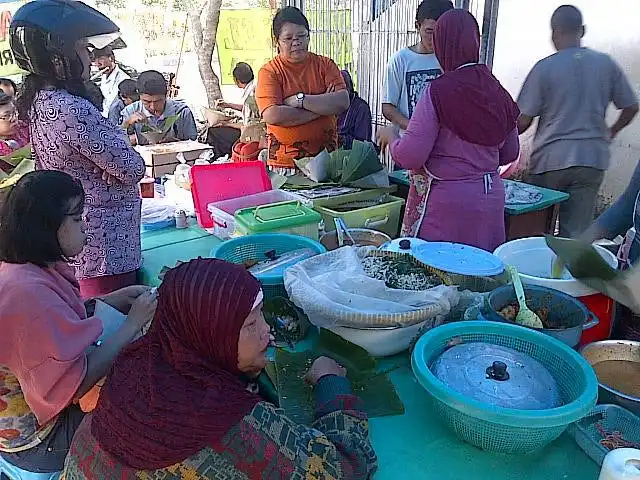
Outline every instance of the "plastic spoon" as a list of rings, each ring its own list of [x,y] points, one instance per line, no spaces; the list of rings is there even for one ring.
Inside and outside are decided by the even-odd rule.
[[[520,325],[533,328],[540,329],[544,328],[544,325],[538,315],[527,307],[526,302],[524,289],[517,271],[515,267],[508,265],[506,268],[508,273],[511,278],[516,294],[519,305],[519,311],[516,317],[515,322]]]

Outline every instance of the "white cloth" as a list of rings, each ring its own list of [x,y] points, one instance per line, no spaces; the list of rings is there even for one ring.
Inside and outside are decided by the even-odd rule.
[[[243,107],[242,112],[242,121],[245,126],[249,124],[251,119],[252,115],[251,107],[249,101],[253,95],[254,98],[257,84],[255,80],[253,80],[248,84],[246,85],[243,91],[242,98],[242,103]]]
[[[118,95],[118,88],[120,83],[125,80],[131,77],[123,71],[120,67],[116,66],[114,70],[108,75],[104,75],[101,77],[100,88],[104,98],[102,116],[108,117],[110,107]]]
[[[457,305],[460,297],[457,287],[441,285],[422,291],[413,291],[387,288],[384,281],[368,277],[362,265],[362,258],[377,248],[373,247],[361,247],[357,248],[346,246],[336,250],[304,260],[287,269],[284,274],[284,284],[290,299],[304,311],[314,325],[329,328],[335,326],[396,326],[417,324],[436,317],[446,315]]]
[[[435,54],[419,54],[407,47],[402,49],[393,55],[389,62],[387,67],[385,87],[383,102],[396,106],[403,115],[410,119],[417,104],[427,85],[443,73]]]

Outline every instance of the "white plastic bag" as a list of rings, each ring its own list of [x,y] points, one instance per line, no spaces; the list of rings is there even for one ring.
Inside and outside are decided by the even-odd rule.
[[[143,198],[141,208],[141,224],[151,224],[169,219],[174,217],[176,209],[176,205],[171,200],[155,198]]]
[[[361,327],[406,326],[416,324],[435,317],[447,315],[458,303],[459,295],[457,288],[442,285],[423,291],[412,291],[387,288],[384,281],[374,279],[366,275],[360,261],[373,247],[344,247],[337,250],[305,260],[286,270],[284,277],[285,287],[292,301],[306,313],[313,324],[321,327],[342,326]]]
[[[330,155],[326,149],[311,159],[307,158],[296,161],[296,164],[305,176],[317,183],[321,183],[328,179],[327,165],[330,160]]]

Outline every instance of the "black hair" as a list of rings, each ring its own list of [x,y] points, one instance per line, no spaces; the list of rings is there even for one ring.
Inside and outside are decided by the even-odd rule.
[[[423,0],[418,7],[416,14],[416,22],[419,26],[423,21],[428,19],[437,21],[443,14],[455,8],[451,0]]]
[[[563,33],[578,33],[583,26],[583,19],[581,11],[576,7],[572,5],[562,5],[556,9],[551,18],[551,27],[558,30]]]
[[[14,81],[10,79],[6,78],[0,78],[0,85],[6,85],[12,87],[14,94],[17,94],[18,92],[18,87]]]
[[[232,73],[235,80],[245,85],[249,83],[254,80],[254,73],[250,65],[243,62],[239,62],[235,67]]]
[[[129,98],[135,101],[139,100],[139,96],[138,89],[136,81],[129,79],[124,79],[118,86],[118,92],[121,99]]]
[[[81,184],[64,172],[42,170],[26,174],[20,179],[9,193],[0,210],[0,262],[20,264],[29,263],[44,267],[53,262],[66,260],[58,241],[58,230],[67,217],[82,214],[85,195]],[[69,204],[76,199],[81,199],[76,207]]]
[[[50,85],[58,89],[64,90],[73,95],[91,101],[90,96],[84,81],[80,78],[67,80],[59,80],[52,76],[47,77],[31,73],[24,78],[21,91],[18,96],[16,102],[21,119],[26,120],[37,121],[37,119],[29,119],[29,113],[35,98],[39,91],[49,88]]]
[[[308,31],[310,31],[310,26],[307,19],[300,9],[293,7],[285,7],[278,10],[273,19],[272,26],[272,34],[275,39],[278,39],[281,33],[283,27],[286,23],[290,23],[304,27]]]
[[[92,81],[86,81],[85,86],[89,95],[88,99],[99,111],[103,111],[103,104],[105,99],[103,94],[100,88]]]
[[[140,73],[137,84],[139,94],[156,95],[167,95],[168,87],[166,79],[160,72],[151,70]]]

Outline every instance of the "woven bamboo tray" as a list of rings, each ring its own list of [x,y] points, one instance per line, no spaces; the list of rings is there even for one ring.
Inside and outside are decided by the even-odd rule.
[[[432,306],[427,308],[401,313],[378,314],[366,313],[355,313],[347,311],[336,313],[333,309],[319,310],[314,313],[319,314],[323,314],[335,320],[335,326],[340,326],[356,328],[397,328],[410,326],[429,321],[433,322],[434,325],[441,313],[437,306]],[[374,250],[368,253],[365,258],[371,256],[379,257],[400,258],[405,257],[440,279],[444,285],[453,285],[453,281],[450,276],[443,272],[428,266],[417,260],[411,255],[400,253]]]

